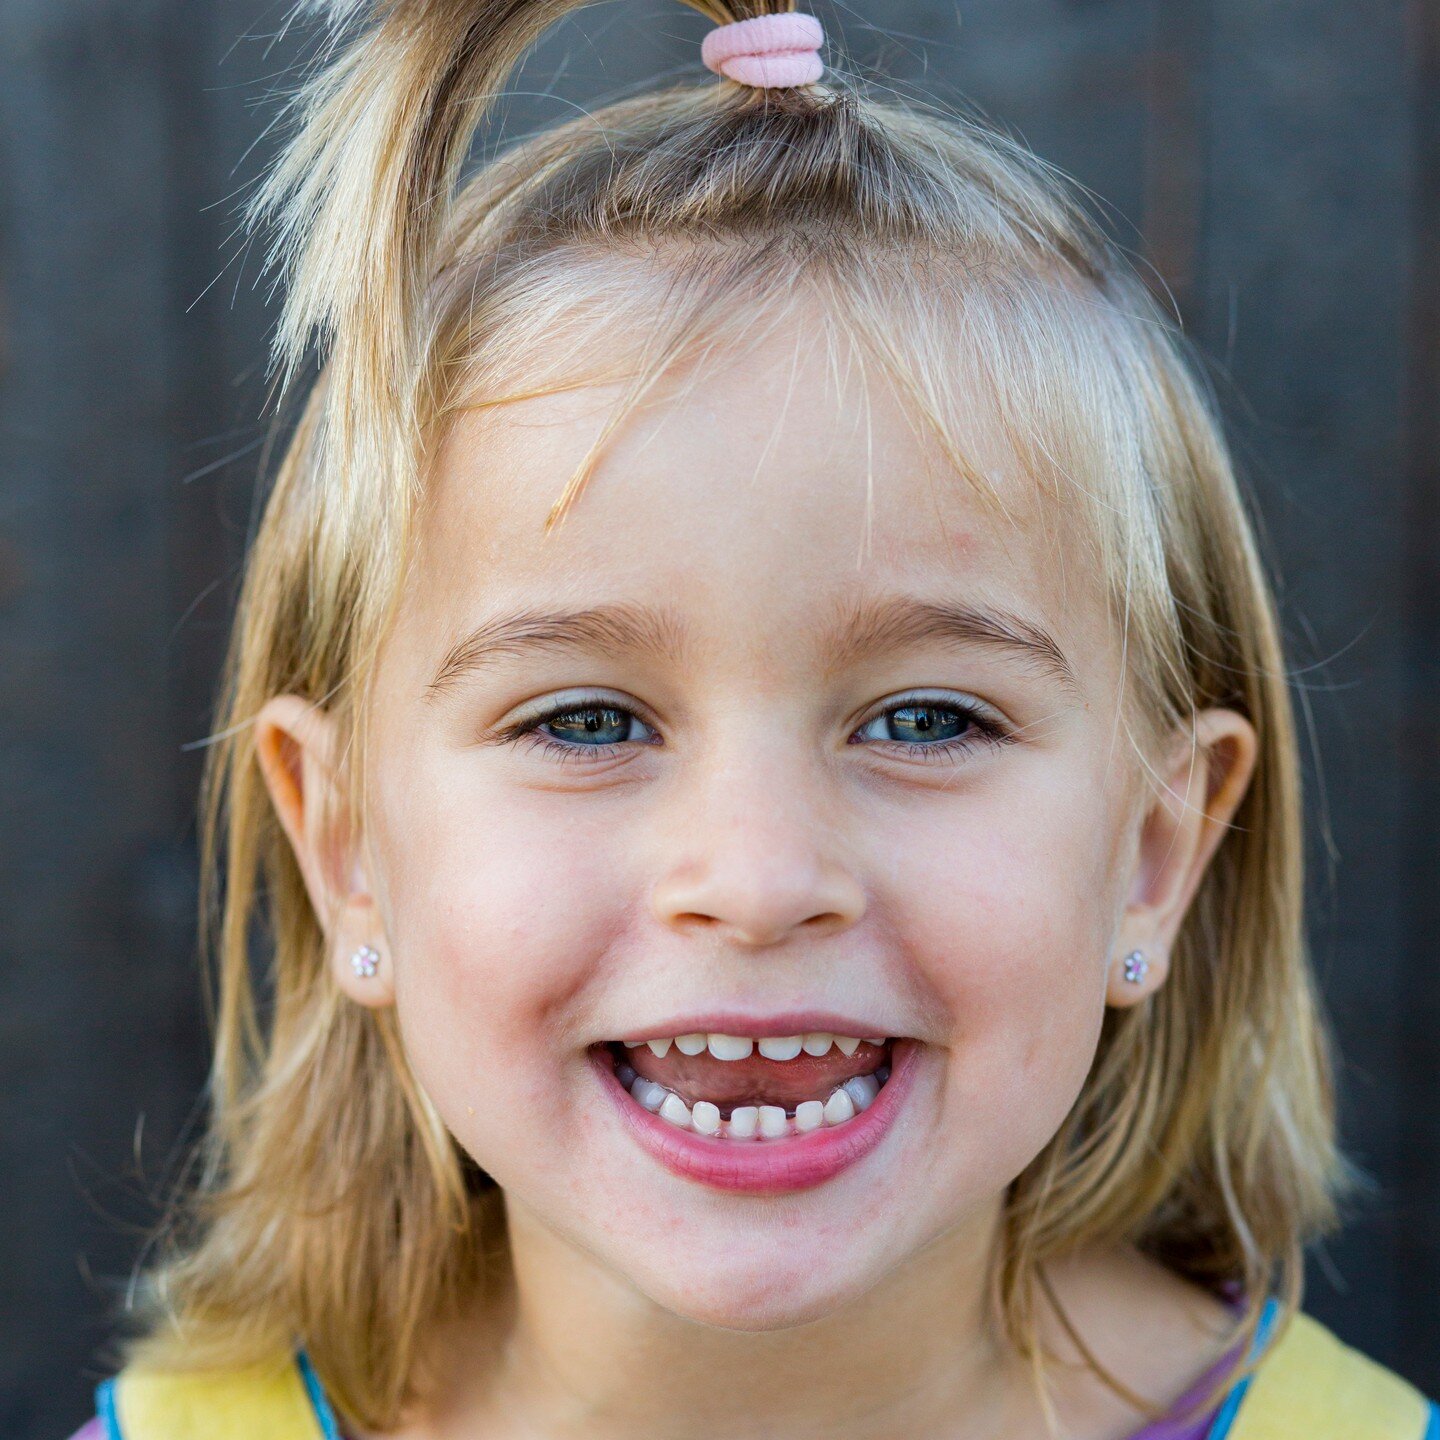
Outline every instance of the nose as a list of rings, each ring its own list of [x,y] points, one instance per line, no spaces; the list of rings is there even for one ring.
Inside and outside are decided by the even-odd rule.
[[[662,924],[683,929],[712,930],[741,945],[758,948],[775,945],[800,933],[815,936],[832,934],[854,925],[866,910],[866,895],[831,816],[824,816],[792,776],[787,784],[770,772],[740,774],[730,766],[699,794],[690,791],[672,849],[673,859],[652,890],[652,909]]]

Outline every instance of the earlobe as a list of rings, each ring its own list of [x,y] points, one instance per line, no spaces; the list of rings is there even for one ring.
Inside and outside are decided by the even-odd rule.
[[[338,986],[358,1003],[377,1008],[393,1002],[393,977],[383,952],[380,919],[363,866],[336,773],[336,738],[333,717],[297,695],[280,695],[267,701],[254,718],[256,754],[267,788],[302,875],[313,908],[325,936],[328,962]]]
[[[1168,952],[1133,948],[1116,956],[1111,965],[1106,988],[1106,1004],[1112,1008],[1130,1008],[1156,992],[1168,977],[1169,963]]]
[[[1197,714],[1193,734],[1177,744],[1161,774],[1162,784],[1151,800],[1142,819],[1127,904],[1107,978],[1107,1004],[1120,1008],[1133,1005],[1156,991],[1168,976],[1169,958],[1182,921],[1251,781],[1258,751],[1256,732],[1246,717],[1231,709],[1211,708]]]
[[[384,1008],[394,1003],[393,972],[384,954],[372,944],[363,943],[332,950],[338,987],[353,1000],[369,1008]]]

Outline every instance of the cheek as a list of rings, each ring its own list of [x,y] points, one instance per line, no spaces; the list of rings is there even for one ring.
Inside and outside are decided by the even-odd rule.
[[[978,802],[967,816],[952,808],[943,818],[945,832],[915,850],[933,859],[909,870],[905,889],[911,899],[898,931],[907,938],[909,969],[926,986],[938,1033],[949,1034],[948,1094],[970,1123],[986,1115],[1032,1155],[1060,1124],[1089,1072],[1103,1021],[1108,950],[1116,912],[1110,819],[1100,794],[1056,779],[1024,796]]]
[[[512,789],[502,799],[446,775],[443,783],[429,783],[412,768],[387,794],[383,835],[387,901],[386,927],[395,960],[399,1019],[413,1065],[438,1109],[459,1133],[478,1093],[553,1120],[563,1111],[563,1085],[555,1057],[572,1049],[578,1064],[582,1052],[572,1033],[585,1014],[585,995],[610,936],[621,928],[622,889],[608,863],[606,834],[575,823],[573,805],[561,821],[566,796],[524,795]]]

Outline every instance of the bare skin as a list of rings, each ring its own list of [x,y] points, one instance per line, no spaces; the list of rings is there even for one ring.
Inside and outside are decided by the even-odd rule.
[[[584,390],[462,415],[436,458],[411,582],[383,654],[371,718],[372,813],[346,826],[324,819],[338,741],[329,716],[295,696],[275,696],[256,720],[261,763],[329,939],[336,983],[359,1005],[395,1006],[416,1077],[460,1143],[501,1185],[508,1246],[491,1293],[430,1338],[427,1398],[392,1436],[405,1440],[846,1436],[848,1440],[1021,1440],[1046,1434],[1027,1371],[1005,1348],[986,1296],[1003,1193],[1058,1130],[1084,1082],[1106,1007],[1137,1004],[1163,984],[1178,926],[1254,770],[1255,732],[1239,713],[1212,709],[1142,766],[1119,725],[1121,646],[1099,590],[1000,442],[976,425],[1010,518],[980,503],[882,385],[857,397],[797,343],[724,363],[625,422],[572,515],[546,538],[544,516],[603,423],[616,391]],[[812,1006],[862,1016],[879,1033],[921,1041],[915,1084],[879,1146],[827,1182],[777,1197],[717,1192],[661,1167],[597,1100],[588,1048],[674,1016],[720,1006],[764,1014]],[[1170,1401],[1223,1352],[1228,1316],[1222,1304],[1132,1251],[1088,1249],[1054,1272],[1055,1289],[1099,1358],[1136,1392]],[[501,612],[613,605],[665,611],[670,652],[599,643],[509,653],[433,684],[460,636]],[[825,640],[857,607],[904,595],[1020,620],[1028,646],[975,637],[886,641],[837,659]],[[1056,1409],[1067,1440],[1122,1440],[1145,1418],[1078,1366],[1054,1370]],[[940,707],[954,743],[940,762],[898,742],[886,717],[905,702]],[[569,705],[547,746],[501,733]],[[361,980],[347,962],[360,943],[382,952],[380,973]],[[1138,946],[1151,962],[1141,985],[1123,980],[1122,957]],[[580,710],[611,740],[584,754]],[[1045,1340],[1063,1358],[1079,1358],[1050,1318]]]

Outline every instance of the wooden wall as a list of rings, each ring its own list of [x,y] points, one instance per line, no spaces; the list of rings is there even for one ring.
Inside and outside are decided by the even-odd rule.
[[[255,263],[233,244],[234,198],[265,156],[263,96],[295,58],[279,5],[246,0],[4,0],[0,5],[0,1168],[0,1436],[58,1440],[88,1412],[90,1385],[104,1374],[105,1307],[124,1283],[153,1194],[197,1108],[206,1047],[193,958],[194,794],[218,656],[250,512],[259,451],[265,311]],[[853,57],[911,93],[974,101],[1105,198],[1116,230],[1161,276],[1216,367],[1284,585],[1285,622],[1319,765],[1312,765],[1313,940],[1344,1055],[1345,1138],[1379,1186],[1340,1239],[1312,1258],[1309,1305],[1344,1336],[1440,1395],[1440,707],[1440,124],[1437,119],[1440,19],[1435,0],[854,0],[837,19]],[[670,3],[602,5],[549,39],[521,79],[508,121],[522,128],[660,74],[696,73],[702,22]]]

